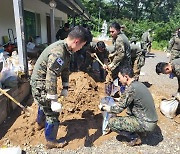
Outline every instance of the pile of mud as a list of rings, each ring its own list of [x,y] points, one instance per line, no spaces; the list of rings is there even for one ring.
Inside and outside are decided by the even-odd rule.
[[[113,136],[113,132],[109,137],[108,135],[103,138],[101,133],[102,117],[101,113],[98,108],[99,101],[104,95],[104,83],[95,82],[94,79],[87,74],[83,72],[77,72],[70,75],[70,80],[68,97],[63,99],[62,102],[63,106],[63,110],[59,118],[61,122],[58,134],[58,138],[65,137],[69,144],[65,148],[69,149],[73,149],[77,148],[81,146],[91,146],[94,144],[98,144],[106,138],[108,139],[111,136]],[[33,103],[32,97],[26,102],[32,107],[34,112],[31,116],[27,116],[23,114],[21,116],[21,111],[19,108],[15,110],[5,122],[0,126],[1,130],[0,137],[0,145],[8,145],[6,144],[20,145],[21,147],[25,146],[41,144],[45,144],[44,131],[42,130],[38,132],[35,120],[36,121],[37,104]],[[61,79],[58,79],[58,93],[60,94],[62,88]]]

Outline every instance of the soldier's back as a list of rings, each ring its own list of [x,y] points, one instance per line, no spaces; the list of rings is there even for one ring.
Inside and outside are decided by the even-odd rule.
[[[138,81],[134,81],[132,84],[132,88],[134,88],[135,92],[135,97],[133,102],[136,112],[136,113],[139,117],[139,118],[143,118],[144,120],[151,121],[157,121],[158,118],[157,115],[155,107],[153,98],[150,92],[146,86],[142,83]],[[144,116],[145,117],[140,117],[142,116]],[[137,113],[140,112],[142,113]]]

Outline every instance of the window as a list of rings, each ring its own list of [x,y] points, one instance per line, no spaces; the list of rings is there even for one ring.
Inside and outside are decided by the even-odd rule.
[[[36,36],[41,36],[41,25],[40,18],[40,14],[31,12],[24,10],[24,16],[25,32],[25,37],[26,41],[28,41],[35,40],[36,38]]]

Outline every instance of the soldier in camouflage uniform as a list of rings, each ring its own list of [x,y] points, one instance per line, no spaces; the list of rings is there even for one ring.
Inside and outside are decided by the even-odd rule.
[[[110,29],[110,33],[113,38],[114,52],[112,52],[109,56],[112,60],[110,64],[107,67],[105,64],[104,68],[112,71],[112,76],[113,80],[117,78],[118,76],[118,67],[121,66],[128,65],[126,66],[131,65],[131,60],[130,45],[129,41],[125,34],[120,31],[121,28],[119,24],[115,22],[111,24]]]
[[[134,74],[134,77],[138,80],[140,73],[141,67],[144,66],[145,62],[145,52],[143,52],[143,51],[136,43],[137,39],[134,37],[132,37],[131,40],[131,45],[130,43],[131,51],[131,58],[132,66]]]
[[[148,53],[152,52],[151,51],[152,42],[152,38],[150,33],[152,32],[152,29],[148,29],[147,31],[143,33],[142,38],[142,46],[143,50],[147,52]]]
[[[86,55],[85,66],[84,66],[86,70],[90,65],[91,68],[94,59],[93,56],[94,58],[94,53],[96,53],[96,54],[100,60],[104,65],[104,63],[107,64],[108,62],[108,57],[109,53],[104,42],[102,41],[98,41],[100,42],[95,43],[97,42],[90,42],[90,44],[86,47],[85,51],[86,49]],[[104,70],[100,64],[99,63],[100,79],[102,81],[104,81],[105,77],[105,73]]]
[[[175,36],[171,38],[170,42],[169,40],[169,45],[168,50],[171,54],[171,60],[173,60],[179,58],[180,58],[180,28],[178,28],[178,30],[176,32]]]
[[[59,125],[59,120],[58,120],[60,109],[61,111],[61,105],[58,101],[57,88],[57,77],[61,76],[63,88],[61,92],[61,96],[67,96],[68,91],[69,75],[69,70],[70,58],[72,53],[77,51],[82,48],[82,47],[86,42],[88,37],[87,32],[84,28],[80,26],[76,26],[69,34],[66,40],[60,40],[52,44],[45,49],[40,56],[37,61],[34,68],[31,78],[32,93],[33,97],[39,106],[37,118],[37,122],[39,126],[39,130],[45,126],[45,135],[47,142],[47,148],[61,147],[64,143],[61,144],[57,142],[56,137]]]
[[[114,117],[110,118],[109,123],[108,125],[111,130],[116,132],[127,137],[130,141],[128,144],[131,146],[141,144],[141,140],[138,134],[136,133],[141,132],[148,132],[153,131],[157,124],[158,119],[153,99],[151,94],[145,85],[140,82],[136,81],[133,77],[133,73],[132,68],[128,67],[124,68],[125,67],[121,68],[119,74],[118,73],[119,80],[122,84],[127,86],[127,87],[122,97],[120,97],[120,100],[116,106],[109,106],[105,104],[99,106],[100,109],[111,113],[116,113],[116,114],[120,113],[127,108],[127,112],[128,116],[121,117],[121,116]]]
[[[168,77],[172,78],[177,77],[178,81],[178,89],[177,93],[175,97],[177,97],[180,101],[180,58],[173,60],[169,63],[161,62],[156,65],[156,72],[159,76],[160,73],[167,74],[171,75]]]

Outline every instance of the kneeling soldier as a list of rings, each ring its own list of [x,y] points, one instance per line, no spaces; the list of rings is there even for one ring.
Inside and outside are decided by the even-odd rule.
[[[145,132],[148,132],[153,131],[157,124],[158,119],[153,99],[151,94],[145,85],[140,82],[135,80],[133,77],[133,73],[132,68],[126,67],[123,68],[121,68],[118,74],[119,80],[122,84],[127,86],[123,96],[121,97],[119,102],[118,105],[114,106],[109,106],[105,104],[99,106],[100,109],[111,113],[116,113],[116,114],[120,113],[127,108],[127,112],[128,116],[119,117],[121,116],[119,116],[110,118],[108,126],[111,130],[116,132],[127,137],[130,141],[128,144],[131,146],[137,145],[141,144],[141,140],[138,134],[136,133],[141,132],[141,133]]]

